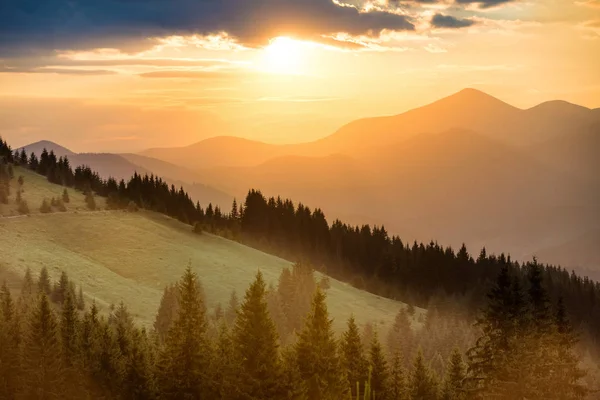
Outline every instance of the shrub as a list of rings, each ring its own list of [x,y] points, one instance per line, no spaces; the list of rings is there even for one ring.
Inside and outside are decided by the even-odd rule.
[[[40,207],[40,212],[43,213],[48,213],[52,212],[52,210],[50,204],[47,199],[44,199]]]
[[[127,211],[132,212],[137,212],[139,208],[138,209],[138,205],[133,201],[130,201],[127,207]]]
[[[202,224],[198,222],[196,222],[193,227],[193,232],[197,234],[202,234],[203,230]]]
[[[53,197],[52,196],[51,201],[50,203],[52,207],[56,207],[57,205],[57,200]]]
[[[24,184],[24,178],[21,174],[18,178],[18,182],[19,186],[23,186]]]
[[[66,212],[67,210],[67,209],[62,199],[57,199],[56,202],[56,208],[61,212]]]
[[[67,189],[64,189],[62,196],[62,200],[64,203],[68,203],[70,202],[70,198]]]
[[[27,215],[30,214],[30,211],[27,203],[26,200],[20,199],[18,208],[18,212],[23,215]]]
[[[92,210],[96,210],[96,205],[95,201],[94,196],[91,190],[87,192],[85,200],[87,205],[88,209]]]

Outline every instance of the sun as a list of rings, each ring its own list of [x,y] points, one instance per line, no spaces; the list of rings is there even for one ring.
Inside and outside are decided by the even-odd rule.
[[[264,50],[263,62],[264,69],[269,72],[281,74],[301,74],[304,69],[306,58],[306,47],[303,42],[286,37],[278,37],[271,40],[269,45]]]

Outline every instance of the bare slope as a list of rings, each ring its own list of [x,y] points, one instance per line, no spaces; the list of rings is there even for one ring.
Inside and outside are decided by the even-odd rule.
[[[86,295],[96,299],[103,306],[123,300],[142,324],[150,325],[153,321],[164,286],[177,280],[189,263],[201,277],[211,308],[218,303],[226,304],[232,289],[242,296],[258,269],[262,271],[267,281],[276,283],[282,268],[289,266],[289,262],[231,241],[210,234],[197,235],[192,233],[190,227],[161,215],[149,212],[130,213],[117,211],[102,211],[90,213],[74,212],[49,214],[20,218],[0,218],[0,235],[3,245],[3,266],[13,273],[23,274],[28,266],[36,274],[45,265],[53,277],[58,279],[61,269],[84,288]],[[360,322],[375,321],[386,326],[392,321],[402,303],[376,296],[332,279],[328,293],[328,304],[339,328],[352,313]],[[32,186],[27,189],[32,196],[41,196],[37,191],[53,191],[55,186],[46,182],[45,186]]]

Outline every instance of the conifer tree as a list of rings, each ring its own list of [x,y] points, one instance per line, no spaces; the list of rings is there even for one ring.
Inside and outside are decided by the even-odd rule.
[[[341,359],[344,370],[350,385],[352,397],[357,397],[362,398],[363,392],[357,392],[357,384],[364,388],[364,382],[366,382],[368,375],[368,364],[365,358],[360,336],[354,317],[355,316],[351,316],[348,321],[347,325],[347,329],[343,334],[341,345]]]
[[[363,348],[368,349],[370,349],[375,333],[376,333],[372,322],[368,322],[364,324],[361,335],[361,339],[363,346]]]
[[[462,400],[466,399],[466,393],[464,387],[466,375],[466,368],[461,354],[458,348],[454,348],[451,355],[446,371],[442,395],[442,400]]]
[[[96,359],[93,370],[94,379],[104,391],[106,396],[114,397],[119,393],[125,378],[125,360],[120,351],[119,345],[111,327],[103,316],[98,321],[95,344],[97,345],[93,353]]]
[[[406,371],[404,367],[404,362],[400,353],[398,351],[392,356],[390,372],[390,377],[387,391],[389,400],[409,400],[408,383],[408,379]]]
[[[438,390],[437,383],[429,370],[425,364],[422,352],[420,348],[414,360],[410,376],[409,388],[410,398],[412,400],[436,400]]]
[[[146,333],[143,330],[135,329],[131,332],[131,337],[130,346],[128,350],[128,355],[125,360],[124,391],[124,398],[138,400],[154,399],[157,395],[157,391],[151,362],[150,347]]]
[[[410,357],[413,341],[413,334],[409,317],[405,307],[402,307],[397,314],[395,318],[394,323],[389,331],[387,341],[389,354],[394,354],[398,353]]]
[[[317,287],[312,304],[312,308],[306,319],[304,328],[300,333],[295,347],[296,351],[296,358],[301,377],[307,384],[308,398],[316,400],[336,400],[345,397],[348,387],[347,382],[341,368],[341,364],[338,357],[337,346],[332,329],[332,325],[325,302],[325,294]]]
[[[60,332],[63,358],[65,367],[69,368],[74,365],[77,352],[77,343],[78,323],[79,325],[77,312],[72,294],[68,290],[65,294],[64,300],[61,311]]]
[[[522,378],[518,377],[519,371],[515,371],[515,367],[522,366],[524,360],[520,360],[518,348],[522,345],[523,316],[527,315],[521,290],[517,280],[513,280],[506,264],[501,270],[492,289],[488,295],[488,304],[481,317],[477,320],[477,325],[482,332],[475,345],[468,353],[469,361],[469,377],[471,389],[476,393],[494,394],[503,393],[509,390],[515,390],[513,382],[521,381]],[[507,382],[513,385],[512,389],[506,389]]]
[[[13,399],[15,398],[19,388],[20,364],[20,357],[21,333],[19,317],[14,306],[10,292],[5,281],[0,290],[0,395],[2,398]]]
[[[45,198],[44,198],[41,205],[39,210],[40,210],[41,213],[48,213],[52,212],[51,206],[47,199]]]
[[[176,318],[166,337],[165,344],[160,355],[160,371],[159,375],[160,389],[164,398],[171,399],[204,398],[209,395],[211,387],[208,379],[211,356],[210,348],[206,335],[206,311],[201,287],[197,276],[189,265],[178,285],[179,310]]]
[[[64,271],[62,271],[58,284],[53,288],[52,293],[52,301],[53,301],[59,304],[63,304],[64,298],[65,300],[66,295],[70,290],[70,284],[67,273]],[[70,299],[73,300],[75,299]]]
[[[238,384],[239,378],[240,363],[238,357],[237,359],[233,340],[227,323],[223,321],[220,323],[215,346],[215,355],[211,369],[213,373],[211,378],[214,385],[213,393],[216,399],[224,400],[237,398],[241,395]]]
[[[562,297],[558,298],[554,319],[555,331],[553,337],[553,343],[555,350],[551,377],[549,381],[550,385],[549,391],[558,399],[565,400],[584,398],[588,391],[581,381],[587,373],[580,366],[580,358],[575,349],[578,339],[568,319],[566,309]]]
[[[92,373],[93,371],[98,369],[96,366],[98,362],[97,358],[99,338],[99,329],[98,310],[95,302],[93,302],[88,312],[85,313],[82,319],[81,326],[78,336],[78,351],[80,355],[80,360],[79,360],[84,371]]]
[[[281,343],[286,343],[289,335],[287,320],[278,292],[271,283],[268,289],[266,295],[268,310],[270,316],[275,324]]]
[[[128,359],[130,350],[134,328],[133,320],[123,301],[121,301],[115,311],[111,315],[110,321],[114,327],[115,337],[121,355]]]
[[[25,398],[63,399],[64,375],[60,344],[58,337],[58,327],[56,319],[51,309],[47,296],[42,293],[37,305],[29,317],[28,329],[25,338],[23,352],[23,388]]]
[[[176,285],[170,285],[165,287],[154,324],[154,330],[158,337],[159,343],[163,343],[178,313],[178,290]]]
[[[38,291],[39,293],[43,293],[47,295],[50,295],[52,290],[49,276],[48,271],[46,267],[43,267],[40,272],[40,274],[38,280]]]
[[[306,385],[301,376],[296,357],[296,353],[291,345],[281,350],[282,368],[282,386],[283,388],[281,398],[287,400],[310,400],[307,396],[307,390]]]
[[[281,376],[281,368],[278,351],[278,337],[274,322],[270,318],[267,307],[265,283],[261,272],[259,270],[254,281],[246,292],[244,301],[241,305],[233,330],[234,345],[236,350],[236,356],[241,361],[240,382],[240,387],[245,396],[251,399],[277,398],[281,392],[280,380]]]
[[[81,311],[83,311],[85,308],[85,301],[82,288],[80,285],[79,290],[77,296],[77,301],[76,299],[77,305],[77,309]]]
[[[389,381],[389,370],[382,347],[379,340],[377,332],[374,332],[370,343],[369,356],[369,361],[371,373],[371,388],[376,400],[387,400],[390,398],[388,389]]]
[[[23,280],[21,288],[21,297],[25,299],[29,299],[33,296],[34,292],[34,284],[33,279],[30,268],[28,267],[27,267]]]
[[[227,309],[225,313],[225,320],[229,326],[233,326],[236,319],[239,308],[239,301],[237,295],[234,289],[231,293]]]

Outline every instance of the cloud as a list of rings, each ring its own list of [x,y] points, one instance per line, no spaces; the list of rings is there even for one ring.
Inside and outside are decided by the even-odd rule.
[[[456,29],[460,28],[469,27],[475,24],[476,22],[472,20],[468,19],[462,19],[456,18],[452,16],[440,14],[435,14],[431,20],[431,25],[436,28],[449,28]]]
[[[206,70],[165,70],[141,73],[137,75],[144,78],[157,78],[180,79],[195,79],[218,80],[224,80],[237,79],[244,75],[251,75],[250,71],[240,72],[242,71]]]
[[[87,69],[65,68],[52,68],[44,67],[36,68],[18,67],[4,66],[0,66],[0,73],[44,73],[48,74],[71,75],[89,76],[96,75],[112,75],[117,72],[109,70]]]
[[[132,50],[150,46],[149,38],[177,35],[208,35],[224,32],[246,46],[256,46],[265,44],[269,38],[282,35],[312,38],[343,32],[353,35],[375,35],[384,30],[414,30],[414,26],[409,17],[377,9],[367,12],[354,6],[328,0],[160,0],[145,1],[139,0],[118,1],[77,0],[22,0],[18,1],[3,1],[0,6],[0,55],[49,53],[57,49],[79,49],[109,47]]]
[[[509,3],[517,1],[515,0],[455,0],[456,5],[457,4],[465,4],[469,5],[471,4],[475,4],[480,8],[484,9],[489,8],[500,6]]]

